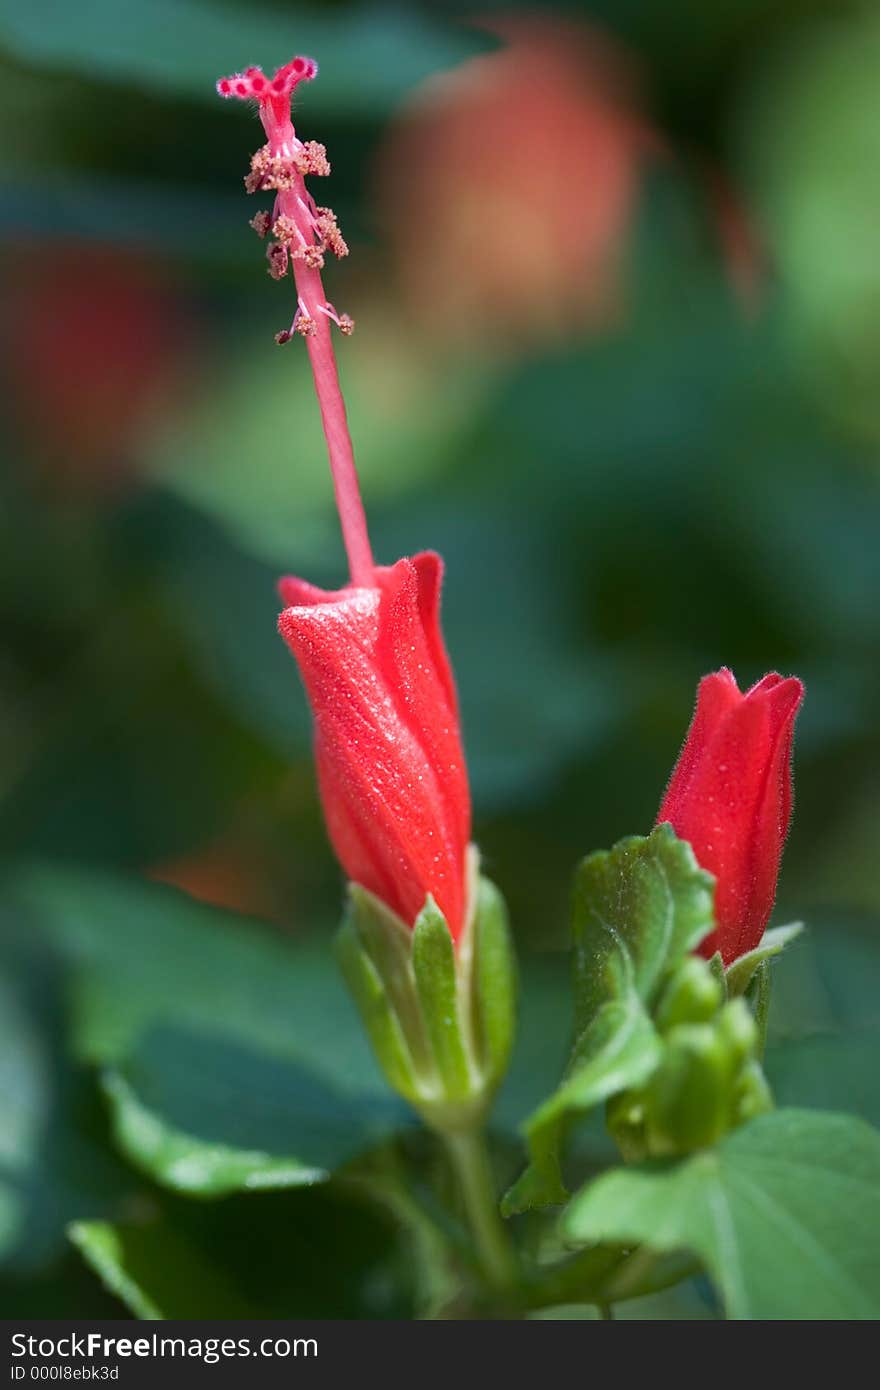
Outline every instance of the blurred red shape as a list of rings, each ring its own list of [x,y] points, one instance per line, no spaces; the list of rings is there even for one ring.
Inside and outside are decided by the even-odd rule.
[[[380,156],[379,181],[381,216],[386,223],[409,308],[429,332],[443,338],[467,338],[494,343],[522,343],[531,335],[546,339],[607,322],[620,309],[622,258],[637,199],[642,161],[662,145],[639,113],[632,64],[622,49],[592,28],[556,19],[521,16],[492,19],[491,27],[508,45],[427,83],[394,126]]]
[[[185,366],[193,348],[193,326],[188,309],[159,262],[145,252],[113,245],[48,243],[18,247],[7,259],[4,289],[6,326],[3,368],[10,404],[36,463],[60,491],[100,493],[132,481],[133,447],[149,413],[186,379]]]

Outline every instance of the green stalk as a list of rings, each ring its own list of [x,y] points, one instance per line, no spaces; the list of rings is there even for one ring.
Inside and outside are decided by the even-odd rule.
[[[492,1171],[487,1148],[485,1132],[481,1127],[455,1132],[444,1132],[442,1136],[454,1170],[483,1274],[487,1284],[498,1293],[510,1293],[519,1284],[519,1268],[515,1252],[500,1215]]]

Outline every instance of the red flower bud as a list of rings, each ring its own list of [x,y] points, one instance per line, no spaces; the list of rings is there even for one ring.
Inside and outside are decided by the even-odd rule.
[[[726,966],[759,944],[772,910],[782,851],[792,811],[791,753],[794,721],[805,690],[799,679],[770,673],[742,695],[731,671],[723,669],[701,680],[692,723],[660,808],[656,823],[669,822],[679,837],[690,842],[700,865],[716,877],[715,909],[717,928],[698,948],[708,958],[718,949]]]
[[[373,587],[352,586],[328,593],[295,578],[282,579],[279,587],[286,606],[278,624],[298,663],[314,717],[316,763],[326,822],[337,855],[348,877],[370,890],[411,925],[431,893],[456,939],[463,927],[466,909],[466,854],[470,832],[470,799],[460,736],[456,693],[440,627],[441,559],[426,552],[388,567],[375,567]]]

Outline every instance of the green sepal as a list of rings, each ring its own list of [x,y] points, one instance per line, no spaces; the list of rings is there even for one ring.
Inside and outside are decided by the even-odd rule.
[[[745,1124],[751,1120],[774,1109],[774,1098],[761,1065],[757,1060],[751,1059],[743,1066],[738,1077],[734,1096],[735,1114],[735,1125]]]
[[[417,995],[434,1060],[434,1065],[444,1100],[458,1101],[472,1094],[474,1079],[463,1028],[464,1024],[459,976],[454,945],[448,923],[430,895],[414,925],[412,936],[412,959]]]
[[[748,988],[757,969],[762,963],[779,954],[803,932],[803,923],[795,922],[766,930],[757,947],[732,962],[725,972],[726,983],[729,996],[733,998],[744,994]]]
[[[759,1038],[759,1027],[744,1000],[734,999],[725,1004],[717,1016],[716,1031],[733,1067],[737,1068],[755,1056]]]
[[[725,997],[727,996],[727,984],[725,968],[720,951],[716,950],[707,963],[713,975],[720,983],[724,989]]]
[[[336,937],[335,948],[342,973],[357,1007],[376,1056],[392,1087],[412,1103],[417,1099],[419,1088],[413,1057],[404,1035],[399,1018],[391,1004],[388,991],[373,961],[364,947],[357,929],[350,918],[345,920]]]
[[[349,909],[338,937],[338,959],[377,1057],[390,1084],[436,1129],[454,1131],[472,1124],[486,1109],[506,1069],[513,1041],[516,998],[516,969],[503,900],[494,885],[478,877],[476,856],[472,853],[470,867],[471,914],[458,942],[454,943],[446,919],[430,895],[412,929],[370,892],[356,884],[350,884]]]
[[[726,997],[723,984],[705,961],[695,956],[687,956],[672,974],[659,1000],[655,1015],[655,1022],[663,1033],[681,1024],[694,1024],[707,1022],[715,1016]]]
[[[413,1070],[422,1077],[430,1076],[433,1068],[431,1053],[415,987],[412,957],[412,932],[403,921],[378,898],[360,885],[352,882],[349,886],[349,908],[345,921],[351,923],[356,930],[362,946],[375,969],[387,998],[389,1007],[396,1016],[412,1060]]]
[[[487,879],[480,877],[477,888],[477,901],[470,934],[474,1045],[481,1070],[491,1086],[496,1086],[507,1072],[515,1034],[518,987],[518,974],[505,901],[497,888]]]
[[[729,1126],[730,1094],[735,1067],[734,1057],[716,1028],[704,1023],[679,1025],[667,1039],[663,1062],[652,1084],[648,1087],[645,1102],[645,1130],[649,1140],[648,1152],[658,1156],[679,1154],[708,1146],[721,1137]]]
[[[768,1032],[772,982],[769,959],[764,959],[758,965],[751,979],[744,998],[750,1007],[758,1031],[758,1056],[763,1057]]]

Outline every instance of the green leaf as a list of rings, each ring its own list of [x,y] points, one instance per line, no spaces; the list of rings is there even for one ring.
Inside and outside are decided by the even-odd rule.
[[[497,1083],[506,1073],[515,1037],[517,993],[517,968],[504,897],[489,880],[480,877],[477,889],[478,897],[473,926],[473,987],[475,1044],[479,1061],[490,1084]]]
[[[94,0],[77,15],[60,0],[35,0],[33,7],[8,2],[3,4],[0,42],[21,61],[65,71],[78,70],[92,79],[135,84],[147,90],[171,91],[215,102],[214,79],[255,59],[270,67],[286,61],[294,51],[315,55],[323,68],[314,88],[315,107],[355,114],[393,109],[408,89],[439,67],[451,66],[485,45],[484,39],[437,25],[426,16],[399,11],[378,15],[372,7],[346,5],[336,14],[297,5],[294,24],[282,10],[231,3],[208,4],[203,0],[132,0],[122,9],[111,0]]]
[[[105,1222],[76,1222],[69,1227],[69,1237],[108,1290],[122,1301],[137,1318],[148,1320],[175,1318],[245,1318],[257,1315],[226,1283],[222,1275],[185,1239],[163,1222],[156,1221],[146,1226],[115,1225]]]
[[[0,1129],[0,1260],[16,1249],[25,1229],[29,1173],[38,1155],[41,1128],[47,1123],[50,1078],[46,1050],[11,981],[0,975],[0,1093],[3,1099],[3,1123]]]
[[[64,1053],[57,1023],[62,1002],[56,972],[42,954],[29,949],[19,954],[4,948],[0,965],[0,1096],[3,1110],[0,1125],[0,1266],[33,1276],[42,1271],[65,1250],[65,1226],[74,1216],[114,1216],[130,1198],[137,1185],[136,1177],[107,1149],[105,1113],[89,1075],[71,1065]]]
[[[764,961],[780,954],[790,942],[797,938],[803,930],[803,923],[795,922],[767,930],[758,946],[732,963],[725,973],[728,992],[732,998],[743,994],[748,987],[756,970]]]
[[[412,959],[418,996],[437,1071],[442,1080],[445,1097],[451,1101],[469,1096],[474,1086],[464,1037],[458,974],[455,949],[447,922],[430,896],[414,924],[412,946]]]
[[[330,1175],[326,1169],[307,1166],[293,1156],[287,1158],[268,1152],[210,1142],[174,1127],[165,1116],[149,1111],[121,1073],[111,1071],[105,1076],[104,1087],[112,1108],[114,1138],[124,1152],[152,1178],[168,1188],[200,1197],[224,1196],[236,1191],[281,1189],[308,1185],[325,1180]],[[230,1092],[230,1102],[247,1109],[252,1098]]]
[[[577,1039],[563,1082],[525,1124],[531,1162],[527,1170],[503,1200],[505,1214],[562,1201],[565,1197],[558,1150],[570,1121],[620,1092],[645,1083],[662,1058],[661,1040],[648,1012],[667,976],[712,928],[713,879],[698,866],[689,844],[678,840],[669,825],[660,825],[649,836],[624,839],[611,850],[589,855],[577,873],[574,901],[574,962]]]
[[[575,879],[573,923],[576,1027],[581,1030],[608,998],[620,997],[630,990],[650,1006],[664,973],[712,931],[714,879],[698,866],[690,845],[676,837],[670,825],[658,825],[648,837],[625,838],[608,851],[599,851],[585,858]]]
[[[387,1090],[378,1098],[343,1090],[327,1076],[299,1063],[294,1056],[280,1057],[252,1049],[218,1032],[204,1032],[157,1025],[144,1035],[119,1074],[111,1073],[107,1088],[113,1114],[115,1136],[127,1155],[158,1182],[193,1195],[212,1197],[242,1190],[305,1186],[323,1180],[357,1156],[406,1126],[408,1118]]]
[[[411,1316],[411,1248],[409,1231],[389,1222],[388,1212],[351,1186],[347,1181],[288,1191],[265,1192],[257,1202],[245,1194],[209,1204],[152,1189],[125,1213],[106,1221],[78,1221],[67,1233],[110,1288],[139,1316],[159,1315],[165,1318],[243,1318],[326,1317],[332,1313],[352,1319]],[[328,1239],[328,1232],[344,1233],[344,1239]],[[63,1305],[49,1316],[62,1316]],[[104,1306],[103,1316],[115,1316]]]
[[[329,942],[296,945],[247,920],[205,906],[159,885],[75,872],[35,869],[20,875],[16,893],[29,909],[31,926],[55,944],[70,967],[72,1041],[80,1060],[114,1068],[118,1075],[108,1089],[115,1131],[128,1156],[160,1182],[208,1196],[235,1190],[315,1181],[412,1123],[403,1107],[386,1089],[341,981]]]
[[[614,1302],[614,1319],[619,1320],[650,1321],[692,1321],[713,1319],[716,1315],[696,1287],[694,1281],[687,1281],[660,1293]],[[600,1320],[602,1315],[597,1305],[571,1303],[551,1306],[526,1315],[529,1319],[550,1320]]]
[[[726,1137],[717,1147],[675,1163],[650,1163],[638,1168],[614,1170],[596,1179],[573,1198],[564,1216],[564,1232],[572,1242],[635,1241],[661,1252],[687,1249],[703,1260],[733,1319],[872,1319],[880,1315],[880,1135],[859,1119],[831,1113],[782,1110],[762,1117]]]

